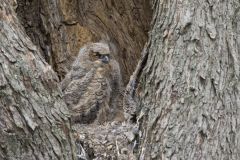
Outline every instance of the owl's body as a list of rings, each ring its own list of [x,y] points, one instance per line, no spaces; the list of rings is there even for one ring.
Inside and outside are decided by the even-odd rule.
[[[72,66],[72,68],[65,78],[62,82],[62,88],[64,95],[65,102],[66,102],[72,112],[72,121],[75,123],[82,123],[87,124],[96,122],[97,123],[101,123],[105,122],[114,118],[113,116],[116,114],[117,110],[121,110],[120,102],[121,82],[121,76],[119,66],[115,60],[111,58],[111,53],[107,44],[103,43],[92,43],[83,47],[80,51],[78,56]]]

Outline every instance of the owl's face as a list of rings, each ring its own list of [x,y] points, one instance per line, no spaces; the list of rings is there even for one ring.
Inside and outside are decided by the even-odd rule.
[[[81,68],[85,68],[83,69],[88,72],[89,71],[93,69],[96,69],[100,73],[107,76],[107,75],[111,74],[112,64],[113,60],[111,59],[114,57],[112,57],[110,49],[108,45],[104,43],[91,43],[85,46],[80,49],[79,54],[77,59],[74,63],[73,66],[80,66]]]
[[[91,62],[99,64],[104,64],[102,65],[107,64],[108,64],[110,60],[110,54],[108,53],[101,53],[97,51],[90,51],[89,58]]]
[[[110,57],[109,53],[100,52],[92,51],[91,51],[89,55],[89,57],[90,61],[94,64],[92,65],[98,70],[96,70],[98,75],[101,76],[108,77],[111,72]]]
[[[110,67],[110,63],[111,59],[110,54],[110,50],[108,45],[101,43],[94,43],[94,44],[90,46],[88,54],[88,58],[91,62],[91,63],[93,66],[98,68],[99,67],[107,69]]]

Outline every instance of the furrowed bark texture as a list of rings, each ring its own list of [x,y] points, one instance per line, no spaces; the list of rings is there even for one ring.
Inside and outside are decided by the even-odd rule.
[[[20,25],[10,4],[11,1],[7,0],[0,0],[0,116],[0,159],[15,160],[26,160],[69,159],[74,159],[74,148],[70,132],[69,115],[68,110],[61,96],[62,96],[58,86],[58,78],[51,68],[40,55],[39,51],[37,49],[32,43],[24,31],[24,28]]]
[[[126,84],[135,67],[143,47],[147,39],[147,31],[149,30],[151,17],[151,12],[150,1],[146,0],[125,0],[121,1],[117,0],[65,0],[35,0],[31,1],[21,0],[17,0],[18,6],[16,10],[20,19],[32,41],[39,47],[42,54],[58,73],[61,80],[64,77],[75,57],[78,54],[79,48],[88,42],[93,41],[101,41],[101,40],[109,42],[114,49],[116,59],[119,61],[124,81]]]
[[[76,5],[75,1],[64,2],[63,0],[31,0],[33,1],[25,0],[17,0],[17,6],[16,11],[18,16],[28,35],[32,41],[38,48],[45,59],[53,68],[57,72],[60,79],[63,78],[70,68],[71,64],[74,60],[74,57],[79,53],[79,48],[89,41],[93,41],[94,38],[90,30],[85,27],[80,26],[77,20],[75,12],[76,12]]]
[[[240,81],[239,76],[240,58],[240,3],[236,0],[222,1],[198,0],[194,1],[190,0],[183,1],[173,0],[165,1],[155,0],[154,5],[153,28],[149,35],[148,58],[141,75],[139,86],[139,95],[142,110],[141,114],[146,114],[138,121],[141,122],[140,128],[143,134],[140,140],[139,155],[139,159],[236,159],[240,159],[240,91]]]

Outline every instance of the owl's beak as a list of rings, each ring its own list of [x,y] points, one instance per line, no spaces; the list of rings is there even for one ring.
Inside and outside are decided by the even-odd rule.
[[[101,58],[101,61],[104,63],[109,63],[109,57],[107,55],[103,55]]]

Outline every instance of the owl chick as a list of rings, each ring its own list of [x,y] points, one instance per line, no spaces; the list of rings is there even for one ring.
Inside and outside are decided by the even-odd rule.
[[[80,123],[87,124],[96,122],[101,124],[104,122],[114,119],[114,115],[115,116],[121,112],[121,97],[122,83],[119,65],[117,61],[113,59],[109,46],[105,43],[90,43],[81,48],[79,52],[78,56],[74,62],[71,69],[62,82],[61,85],[64,96],[64,100],[70,109],[72,113],[72,119],[73,123]]]

